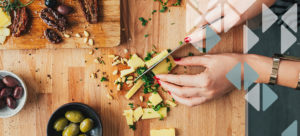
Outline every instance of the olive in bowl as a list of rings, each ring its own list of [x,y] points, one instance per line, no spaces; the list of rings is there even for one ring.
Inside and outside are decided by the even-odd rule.
[[[16,115],[24,106],[26,102],[27,98],[27,88],[24,82],[23,81],[20,77],[13,73],[8,71],[0,70],[0,118],[7,118]]]
[[[98,115],[93,109],[86,105],[81,103],[69,103],[62,106],[55,111],[51,116],[48,122],[47,129],[47,136],[54,136],[58,135],[67,136],[102,136],[102,126],[101,121]],[[65,123],[65,119],[67,120],[67,123]],[[64,121],[60,121],[60,120],[64,120]],[[57,123],[60,122],[59,124]]]

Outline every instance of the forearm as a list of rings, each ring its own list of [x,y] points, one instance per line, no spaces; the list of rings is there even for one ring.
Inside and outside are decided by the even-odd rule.
[[[278,74],[277,83],[279,85],[288,87],[293,88],[295,88],[297,85],[298,80],[300,71],[300,62],[293,61],[281,60],[280,62]],[[259,77],[256,81],[258,83],[268,83],[269,81],[272,70],[272,66],[273,62],[272,58],[262,56],[258,55],[246,54],[247,55],[243,55],[244,61],[246,62],[258,73]]]

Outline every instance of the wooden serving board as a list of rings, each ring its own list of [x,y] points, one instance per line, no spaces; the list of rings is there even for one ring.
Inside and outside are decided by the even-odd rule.
[[[44,36],[44,30],[51,27],[44,23],[40,17],[40,11],[46,7],[44,4],[44,0],[35,0],[28,8],[30,9],[32,18],[32,22],[31,27],[28,32],[20,37],[12,37],[14,36],[7,37],[7,40],[4,45],[0,45],[0,49],[28,49],[51,48],[89,48],[108,47],[112,47],[120,45],[120,0],[99,0],[100,10],[99,9],[100,17],[100,21],[96,24],[89,24],[86,20],[80,6],[79,2],[76,0],[61,0],[60,2],[67,5],[72,6],[76,11],[72,14],[66,16],[69,22],[69,26],[65,32],[60,33],[63,38],[63,42],[59,44],[51,44]],[[84,42],[83,33],[84,29],[90,33],[90,38],[94,40],[94,45],[90,46]],[[71,38],[66,38],[62,35],[65,33],[71,35]],[[80,38],[75,37],[76,32],[77,33],[81,34],[82,37]],[[26,1],[22,1],[25,3]]]

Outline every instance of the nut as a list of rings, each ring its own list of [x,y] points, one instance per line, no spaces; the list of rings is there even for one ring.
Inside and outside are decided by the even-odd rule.
[[[139,98],[142,103],[143,101],[143,96],[140,96]]]
[[[119,56],[115,56],[113,60],[115,61],[116,60],[120,57]]]
[[[114,98],[109,94],[107,94],[106,97],[111,100]]]
[[[75,34],[75,35],[77,38],[81,38],[81,35],[78,33]]]
[[[89,45],[92,46],[94,45],[94,43],[93,39],[89,39],[88,42]]]
[[[114,66],[120,64],[120,61],[118,60],[116,61],[113,63],[112,62],[112,66]]]
[[[127,78],[123,77],[121,78],[121,82],[123,82],[124,83],[126,79]]]
[[[84,36],[87,37],[89,37],[89,31],[88,33],[85,29],[84,34]]]
[[[94,54],[94,50],[92,50],[88,53],[91,55]]]
[[[117,90],[120,91],[121,89],[121,84],[118,84],[117,86]]]
[[[133,85],[133,83],[129,84],[128,83],[128,87],[132,87]]]
[[[97,74],[95,73],[91,73],[90,78],[95,79],[97,78]]]
[[[116,56],[111,54],[107,56],[110,58],[114,58]]]
[[[72,37],[68,34],[64,34],[64,37],[68,38]]]
[[[95,63],[100,63],[99,59],[97,58],[95,59],[94,60]]]
[[[89,42],[88,41],[88,38],[84,38],[83,41],[85,43]]]
[[[133,76],[127,76],[129,77],[126,79],[131,80],[133,79]]]
[[[115,75],[119,74],[118,73],[118,70],[114,70],[112,74]]]
[[[124,49],[124,53],[128,53],[128,50],[126,49]]]
[[[133,83],[133,80],[130,80],[126,81],[126,84],[130,84]]]

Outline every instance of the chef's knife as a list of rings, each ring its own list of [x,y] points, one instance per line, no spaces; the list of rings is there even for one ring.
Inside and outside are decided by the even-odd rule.
[[[153,65],[140,75],[136,78],[135,78],[134,82],[135,82],[150,71],[161,62],[164,60],[173,53],[185,45],[189,43],[183,42],[181,43],[180,44],[180,45],[170,52],[164,57]],[[205,29],[208,25],[213,24],[213,23],[218,21],[224,17],[220,17],[222,18],[219,18],[210,23],[207,24],[201,27],[200,29]]]

